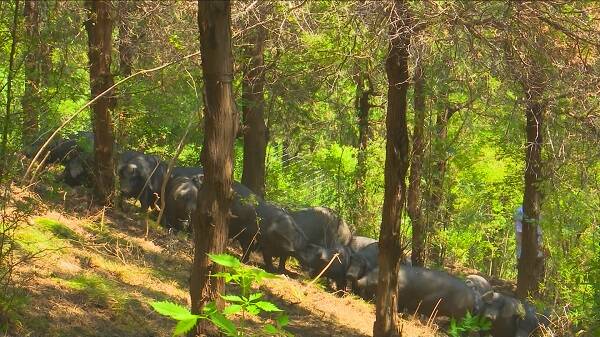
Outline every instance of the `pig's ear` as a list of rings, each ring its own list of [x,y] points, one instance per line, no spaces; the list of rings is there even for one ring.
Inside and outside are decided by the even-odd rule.
[[[133,175],[135,172],[137,168],[137,166],[133,164],[128,164],[126,165],[127,173]]]

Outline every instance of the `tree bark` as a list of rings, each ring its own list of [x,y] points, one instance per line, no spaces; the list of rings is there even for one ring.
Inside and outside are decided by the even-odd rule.
[[[407,106],[408,72],[408,51],[410,40],[410,23],[411,19],[408,4],[401,0],[394,0],[391,16],[390,31],[391,39],[386,62],[386,70],[388,78],[388,102],[386,122],[387,137],[386,146],[385,183],[384,202],[382,212],[382,221],[379,239],[379,271],[376,301],[376,319],[373,330],[374,337],[400,336],[397,321],[397,288],[400,259],[403,254],[401,244],[401,221],[404,204],[406,200],[406,184],[405,180],[409,162],[409,144],[406,117]]]
[[[408,213],[411,220],[412,228],[412,253],[411,258],[413,266],[424,266],[425,224],[423,220],[421,207],[422,203],[421,181],[424,152],[424,134],[425,112],[425,83],[423,75],[423,70],[422,57],[417,62],[414,72],[414,106],[415,116],[413,136],[413,144],[411,160],[407,205]]]
[[[41,81],[42,55],[40,32],[40,2],[36,0],[26,0],[24,6],[25,30],[25,40],[28,44],[29,50],[25,58],[24,66],[25,80],[25,85],[24,94],[22,99],[23,119],[22,129],[23,137],[23,143],[27,145],[33,142],[38,133],[39,127],[39,112],[41,108],[41,89],[42,85]]]
[[[244,141],[242,183],[260,196],[264,198],[265,188],[265,163],[268,131],[264,119],[264,85],[265,81],[264,66],[264,46],[267,33],[263,26],[259,24],[250,34],[248,39],[249,45],[244,48],[244,52],[245,56],[248,61],[244,68],[242,87],[242,106],[244,130],[243,129]]]
[[[367,171],[367,151],[369,136],[369,117],[371,105],[370,98],[373,93],[373,88],[372,83],[365,70],[359,69],[355,77],[356,87],[356,107],[358,119],[358,130],[359,132],[358,139],[356,177],[356,191],[357,205],[354,217],[354,224],[357,225],[364,223],[365,214],[367,211],[367,200],[365,184]]]
[[[113,77],[110,70],[112,45],[113,12],[109,1],[102,0],[92,1],[87,0],[85,4],[89,12],[89,16],[85,24],[88,36],[88,54],[90,66],[90,76],[91,98],[95,97],[113,85]],[[95,194],[104,205],[110,205],[114,189],[113,150],[113,124],[110,111],[114,106],[115,100],[111,92],[92,103],[92,117],[94,136],[94,158]]]
[[[198,0],[198,21],[203,75],[205,87],[204,139],[201,158],[204,169],[204,177],[198,200],[198,208],[192,220],[194,236],[194,258],[191,272],[190,293],[193,313],[198,314],[208,301],[216,300],[218,305],[222,307],[223,303],[218,294],[224,291],[224,279],[209,277],[222,269],[209,261],[207,253],[219,254],[225,251],[228,235],[229,214],[232,197],[233,153],[233,145],[236,133],[237,112],[235,108],[231,83],[233,76],[233,69],[231,45],[231,6],[229,1],[210,2]],[[201,321],[189,335],[218,335],[216,329],[205,321]]]
[[[545,106],[542,102],[541,88],[537,88],[530,85],[523,85],[526,97],[526,144],[525,157],[526,169],[524,175],[524,187],[522,233],[522,251],[520,259],[518,260],[517,295],[521,298],[537,293],[542,276],[539,265],[543,265],[543,257],[538,257],[537,227],[539,226],[542,199],[541,184],[543,179],[541,151],[542,145],[542,130]]]

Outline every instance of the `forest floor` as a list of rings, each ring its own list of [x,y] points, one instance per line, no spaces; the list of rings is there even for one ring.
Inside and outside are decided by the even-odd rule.
[[[101,336],[105,337],[170,336],[175,323],[151,310],[149,302],[155,300],[167,300],[189,306],[188,281],[192,250],[190,240],[182,233],[172,234],[155,225],[150,226],[149,236],[145,238],[146,228],[132,205],[126,205],[127,213],[115,209],[105,210],[94,206],[87,191],[83,188],[73,189],[57,184],[39,184],[32,193],[15,189],[16,203],[13,209],[29,214],[17,232],[18,251],[22,256],[33,255],[27,262],[18,266],[15,273],[16,283],[23,292],[10,336]],[[325,291],[321,285],[309,283],[308,277],[296,268],[299,277],[291,278],[284,276],[264,281],[260,288],[266,297],[288,313],[290,320],[288,328],[295,336],[313,337],[338,336],[355,337],[371,336],[374,317],[374,305],[349,294],[335,294]],[[428,326],[413,317],[401,320],[405,337],[442,335],[435,326]],[[260,266],[260,258],[256,254],[250,262]]]

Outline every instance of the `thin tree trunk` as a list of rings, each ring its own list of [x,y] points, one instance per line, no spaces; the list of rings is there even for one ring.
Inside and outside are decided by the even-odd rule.
[[[121,77],[126,77],[131,75],[132,69],[134,50],[132,29],[133,31],[132,13],[135,8],[136,4],[130,1],[120,1],[117,3],[119,14],[118,32],[119,72]],[[129,117],[128,106],[131,101],[131,97],[126,88],[120,95],[117,117],[117,125],[115,137],[119,144],[127,144],[127,129]]]
[[[242,88],[243,114],[244,131],[243,129],[244,142],[242,183],[248,187],[259,196],[263,197],[265,192],[265,165],[267,140],[267,129],[264,118],[264,108],[265,104],[264,95],[264,46],[266,38],[266,30],[260,24],[250,33],[249,44],[244,50],[244,54],[248,61],[244,69]]]
[[[13,96],[12,95],[12,83],[14,76],[15,55],[18,41],[17,37],[19,10],[19,0],[14,1],[13,23],[11,29],[11,44],[9,58],[9,63],[6,87],[6,108],[2,128],[2,140],[0,144],[0,187],[4,183],[4,179],[9,166],[7,158],[8,141],[8,137],[11,121],[10,117],[11,115],[11,109]]]
[[[542,199],[541,184],[543,180],[541,151],[542,145],[542,130],[545,106],[541,101],[541,88],[524,88],[526,96],[526,144],[525,157],[526,169],[524,175],[524,186],[522,233],[522,253],[518,261],[517,294],[521,299],[537,292],[541,280],[540,265],[543,265],[543,257],[538,258],[537,228],[539,224]]]
[[[423,219],[421,205],[422,200],[421,183],[422,170],[424,151],[424,134],[425,112],[425,83],[423,75],[422,57],[417,62],[414,74],[414,106],[415,116],[413,138],[413,146],[411,160],[409,183],[407,205],[408,212],[412,225],[412,254],[411,258],[413,266],[424,266],[424,255],[425,225]]]
[[[38,11],[40,18],[39,24],[40,26],[40,38],[43,42],[38,45],[40,56],[39,60],[40,82],[43,87],[48,86],[53,68],[52,57],[54,46],[53,41],[54,43],[53,35],[49,31],[49,27],[45,24],[54,13],[52,12],[56,10],[56,3],[52,3],[49,1],[37,0],[38,4]],[[49,109],[45,100],[41,100],[42,108],[41,113],[45,113]]]
[[[387,137],[386,146],[385,179],[385,187],[381,229],[379,239],[379,271],[376,301],[376,318],[373,330],[374,337],[400,336],[397,321],[397,308],[398,302],[397,295],[398,273],[402,252],[400,227],[403,209],[406,201],[406,184],[405,179],[409,164],[409,144],[406,117],[407,106],[408,72],[408,51],[410,40],[410,14],[407,2],[395,0],[391,15],[390,33],[391,37],[389,51],[386,61],[386,70],[388,78],[388,102],[386,122]]]
[[[446,142],[448,135],[448,126],[450,118],[461,108],[445,107],[447,108],[437,112],[435,127],[436,131],[432,162],[435,163],[430,185],[427,195],[427,220],[431,225],[429,236],[435,236],[441,229],[446,227],[447,220],[447,216],[446,212],[442,210],[442,204],[444,200],[444,183],[447,164],[448,159],[447,155]],[[434,244],[430,244],[431,251],[430,255],[431,259],[439,265],[443,265],[445,253],[442,246]]]
[[[288,139],[284,139],[281,143],[281,152],[282,168],[286,170],[291,163],[291,161],[293,156],[291,152],[290,151],[290,143]]]
[[[234,99],[231,84],[233,73],[231,42],[231,6],[229,1],[210,2],[198,0],[198,24],[200,33],[202,66],[205,88],[204,141],[201,155],[201,159],[204,169],[204,178],[198,201],[198,208],[192,220],[194,236],[194,258],[191,272],[190,293],[193,313],[198,314],[208,301],[215,300],[220,307],[224,304],[218,295],[224,291],[224,280],[210,276],[222,270],[219,266],[210,262],[206,253],[221,253],[225,251],[228,234],[229,213],[232,196],[231,192],[233,169],[233,145],[236,132],[237,113],[234,104]],[[202,320],[192,331],[189,336],[203,335],[219,335],[215,328]]]
[[[88,35],[88,54],[90,65],[90,76],[91,98],[95,97],[113,85],[113,77],[110,70],[112,45],[113,12],[109,1],[100,0],[96,1],[86,1],[86,6],[89,11],[89,17],[85,24]],[[96,101],[92,106],[92,116],[94,135],[95,193],[103,205],[110,205],[114,189],[113,150],[113,124],[110,110],[114,107],[115,101],[111,94],[107,94]]]
[[[373,93],[373,87],[370,79],[364,70],[360,69],[355,77],[356,87],[356,107],[358,119],[358,128],[359,132],[357,154],[356,181],[356,190],[357,206],[355,211],[354,222],[356,226],[363,223],[367,210],[367,200],[365,184],[367,171],[367,151],[369,136],[369,117],[371,105],[370,102],[370,97]]]
[[[41,72],[42,62],[40,32],[40,2],[36,0],[26,0],[24,6],[25,28],[25,39],[28,43],[29,49],[24,61],[25,85],[24,94],[22,99],[23,119],[22,129],[23,137],[23,144],[27,145],[32,143],[38,133],[39,127],[39,112],[41,109]]]

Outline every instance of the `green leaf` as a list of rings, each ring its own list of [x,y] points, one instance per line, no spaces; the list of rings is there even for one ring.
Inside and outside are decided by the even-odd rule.
[[[239,312],[242,310],[242,306],[237,304],[227,306],[223,311],[223,314],[228,315],[234,314]]]
[[[459,104],[463,104],[467,102],[468,100],[468,98],[466,94],[461,92],[453,92],[448,95],[448,99],[450,103]]]
[[[264,295],[261,293],[254,293],[249,296],[249,301],[251,302],[256,300],[257,299],[261,298]]]
[[[211,314],[217,312],[217,307],[215,302],[213,301],[212,301],[208,303],[202,308],[203,312],[204,312],[210,315]]]
[[[453,319],[451,319],[450,326],[448,332],[449,335],[453,337],[459,337],[460,335],[460,333],[459,333],[456,321]]]
[[[242,303],[247,302],[239,296],[235,295],[220,295],[220,297],[229,302],[240,303]]]
[[[274,326],[270,324],[266,324],[263,329],[266,333],[273,334],[277,334],[279,332],[277,328]]]
[[[212,274],[209,276],[214,277],[219,278],[219,277],[224,279],[225,282],[228,283],[232,281],[233,280],[237,280],[235,279],[239,278],[239,275],[232,275],[231,273],[225,272],[222,272],[218,273]]]
[[[263,301],[260,301],[255,303],[255,305],[261,309],[267,312],[278,312],[283,311],[280,309],[274,304],[270,302]]]
[[[176,320],[180,321],[200,318],[200,316],[191,314],[191,313],[188,309],[174,303],[166,301],[155,301],[150,303],[154,310],[160,314],[166,316],[170,317]]]
[[[285,314],[280,314],[276,319],[277,324],[281,327],[282,327],[286,326],[289,322],[289,317]]]
[[[511,90],[507,90],[506,94],[508,98],[509,98],[513,101],[517,100],[517,95],[513,92]]]
[[[255,305],[249,305],[245,307],[245,310],[249,313],[253,315],[258,315],[260,313],[260,309]]]
[[[174,329],[173,334],[174,336],[183,335],[190,331],[196,324],[197,320],[198,319],[190,319],[188,320],[182,320],[178,322]]]
[[[488,319],[482,316],[480,322],[480,327],[481,331],[487,331],[491,330],[492,324],[492,322]]]
[[[228,319],[223,315],[217,312],[215,312],[211,314],[209,318],[213,324],[214,324],[229,336],[237,336],[237,329],[233,322]]]
[[[228,254],[208,254],[209,258],[214,262],[222,266],[223,266],[231,268],[236,268],[240,266],[241,262],[236,258],[235,257]]]
[[[263,279],[273,279],[278,277],[278,276],[267,272],[263,270],[258,268],[254,268],[251,272],[252,277],[254,281],[259,282]]]

